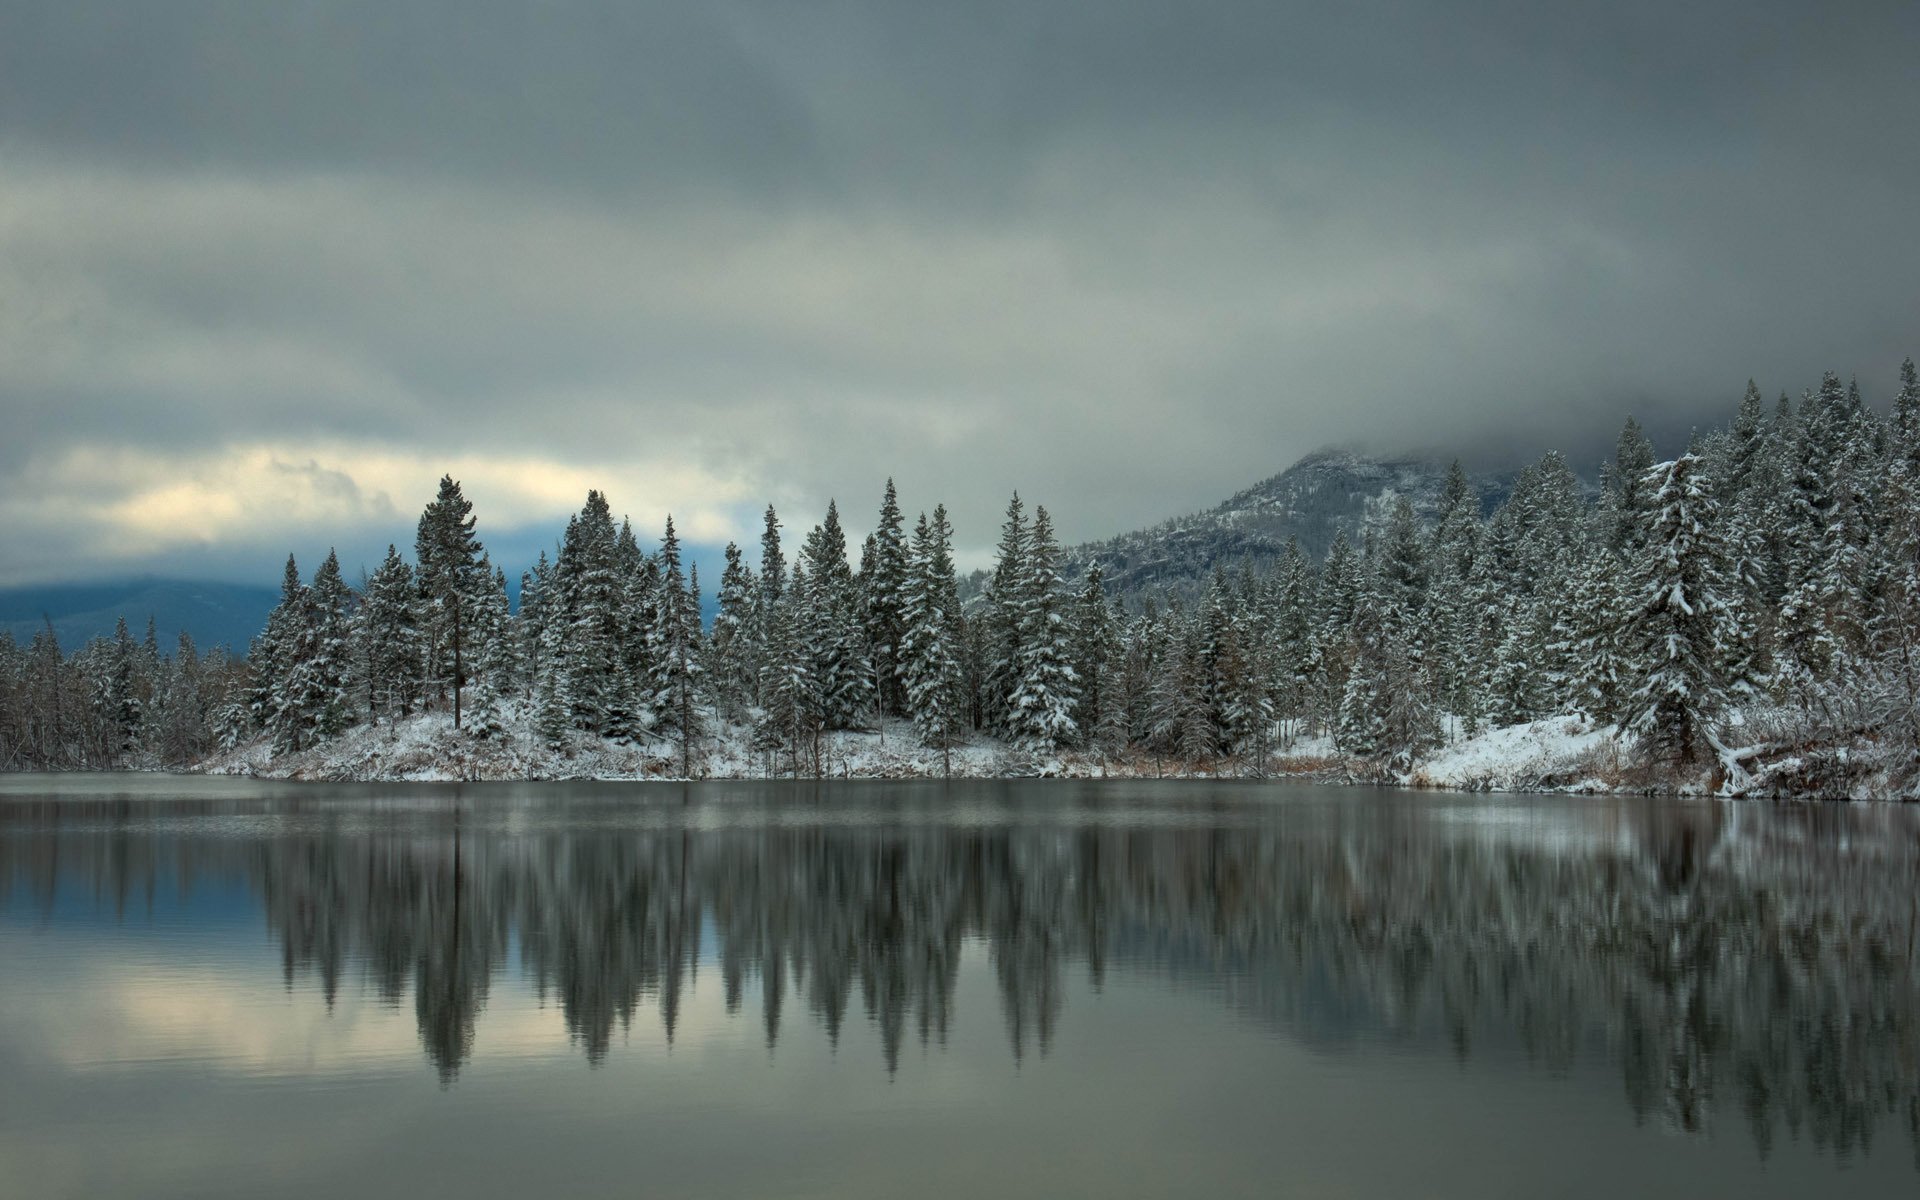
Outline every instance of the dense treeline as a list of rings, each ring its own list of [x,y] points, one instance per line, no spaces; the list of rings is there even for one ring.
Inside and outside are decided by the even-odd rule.
[[[421,709],[443,710],[480,738],[521,722],[556,749],[585,734],[669,746],[689,776],[714,737],[750,737],[768,772],[819,773],[821,734],[903,718],[936,750],[983,732],[1040,755],[1066,750],[1231,764],[1258,773],[1277,744],[1324,732],[1344,754],[1402,768],[1454,734],[1572,711],[1628,730],[1652,762],[1717,764],[1731,774],[1759,742],[1833,748],[1828,768],[1846,770],[1845,745],[1870,739],[1911,765],[1920,742],[1914,657],[1920,630],[1920,384],[1909,359],[1891,412],[1882,416],[1832,373],[1813,392],[1769,406],[1751,383],[1733,420],[1664,462],[1630,418],[1593,501],[1557,451],[1528,467],[1490,517],[1456,465],[1436,521],[1424,525],[1402,499],[1355,544],[1340,536],[1319,565],[1294,547],[1270,570],[1217,575],[1200,600],[1124,609],[1107,595],[1097,566],[1070,586],[1047,510],[1011,500],[987,585],[962,607],[944,507],[908,526],[891,482],[855,567],[836,505],[802,539],[789,566],[780,518],[768,508],[757,567],[729,544],[711,630],[702,626],[699,576],[684,563],[672,520],[651,552],[593,491],[555,549],[522,578],[519,611],[510,611],[505,574],[489,561],[458,483],[447,477],[421,518],[412,563],[393,550],[356,592],[331,555],[306,583],[289,558],[280,603],[251,649],[242,697],[225,662],[179,685],[188,653],[164,661],[121,638],[60,663],[56,647],[0,645],[5,693],[0,749],[10,765],[100,763],[143,750],[167,760],[258,734],[283,751],[312,747],[361,722],[390,723]]]
[[[23,649],[8,634],[0,633],[0,769],[106,769],[140,762],[182,767],[244,740],[252,728],[244,703],[250,672],[222,646],[202,655],[189,635],[182,633],[172,654],[163,652],[151,620],[143,640],[135,640],[123,618],[112,638],[96,638],[71,656],[63,654],[50,621]]]

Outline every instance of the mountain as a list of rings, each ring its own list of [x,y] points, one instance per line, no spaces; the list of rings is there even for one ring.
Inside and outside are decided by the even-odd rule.
[[[0,589],[0,630],[24,645],[51,619],[63,650],[71,652],[95,637],[112,636],[117,620],[124,617],[136,637],[143,636],[149,616],[154,620],[162,649],[170,652],[182,629],[191,634],[201,651],[223,644],[243,653],[252,637],[264,626],[267,615],[279,599],[279,588],[208,581],[141,578],[94,584],[62,584]]]
[[[1080,577],[1091,562],[1099,561],[1111,593],[1129,598],[1147,590],[1189,592],[1209,577],[1217,564],[1232,570],[1243,564],[1259,566],[1279,557],[1294,537],[1311,559],[1320,560],[1342,529],[1358,548],[1366,524],[1383,519],[1396,497],[1405,496],[1424,523],[1436,519],[1450,462],[1418,456],[1375,457],[1344,449],[1326,449],[1309,454],[1284,471],[1242,491],[1211,509],[1113,538],[1069,548],[1062,556],[1069,580]],[[1515,472],[1468,475],[1486,513],[1502,501],[1510,491]]]

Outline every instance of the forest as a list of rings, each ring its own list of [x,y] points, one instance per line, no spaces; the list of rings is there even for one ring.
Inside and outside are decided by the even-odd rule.
[[[1887,795],[1911,793],[1920,770],[1920,380],[1908,359],[1890,409],[1882,413],[1834,373],[1800,396],[1769,403],[1751,382],[1731,419],[1664,460],[1630,418],[1594,493],[1557,450],[1521,470],[1507,498],[1487,516],[1466,473],[1454,466],[1436,520],[1421,521],[1403,497],[1315,562],[1296,545],[1270,565],[1217,571],[1198,597],[1111,594],[1097,564],[1070,581],[1048,509],[1010,500],[990,574],[963,599],[945,507],[908,519],[889,480],[872,531],[853,549],[836,503],[793,544],[770,506],[755,560],[728,544],[710,623],[671,518],[651,547],[593,490],[554,548],[521,576],[516,606],[458,481],[446,476],[420,518],[411,560],[396,548],[354,584],[332,554],[307,576],[288,558],[280,602],[244,657],[135,638],[127,627],[67,654],[48,628],[25,646],[0,638],[0,764],[11,769],[187,767],[250,745],[295,755],[348,733],[439,714],[474,742],[520,736],[559,754],[599,741],[650,748],[664,773],[698,777],[720,744],[746,750],[763,775],[819,776],[825,734],[905,727],[952,772],[954,748],[987,740],[1039,761],[1055,755],[1258,776],[1303,739],[1325,739],[1359,777],[1397,779],[1447,741],[1565,713],[1619,730],[1643,787],[1682,782],[1736,791],[1762,761],[1789,772],[1796,793],[1848,795],[1869,774]]]

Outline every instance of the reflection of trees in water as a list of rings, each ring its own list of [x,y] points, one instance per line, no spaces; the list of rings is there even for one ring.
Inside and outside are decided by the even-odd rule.
[[[1279,819],[1235,827],[777,827],[506,833],[439,818],[398,823],[376,834],[303,833],[219,841],[155,834],[103,812],[106,833],[16,833],[0,839],[0,894],[42,894],[79,880],[117,908],[142,902],[161,879],[244,879],[261,897],[289,976],[312,972],[330,1002],[351,971],[391,1004],[412,993],[425,1051],[445,1080],[472,1054],[476,1019],[516,937],[523,970],[596,1063],[643,1008],[654,1007],[670,1039],[700,960],[718,973],[729,1013],[758,988],[769,1047],[796,1004],[837,1040],[856,996],[893,1066],[906,1039],[945,1040],[963,944],[985,944],[1014,1054],[1045,1050],[1062,1013],[1063,971],[1082,962],[1097,981],[1113,962],[1203,981],[1242,1010],[1320,1044],[1370,1031],[1448,1043],[1462,1056],[1489,1039],[1513,1039],[1550,1071],[1570,1070],[1583,1046],[1606,1045],[1619,1060],[1633,1112],[1699,1131],[1720,1103],[1739,1108],[1764,1154],[1781,1127],[1840,1153],[1863,1151],[1889,1118],[1920,1140],[1920,982],[1915,943],[1920,881],[1912,816],[1897,810],[1597,806],[1560,813],[1579,824],[1508,835],[1471,823],[1450,825],[1415,808],[1355,804],[1282,829]]]

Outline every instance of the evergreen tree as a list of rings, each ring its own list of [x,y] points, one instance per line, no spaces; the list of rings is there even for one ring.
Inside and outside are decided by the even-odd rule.
[[[518,644],[512,624],[505,574],[483,557],[478,575],[487,582],[472,596],[470,617],[474,640],[472,692],[467,728],[479,738],[498,738],[505,732],[508,713],[508,696],[513,692],[519,663]]]
[[[961,656],[963,633],[957,583],[951,553],[952,531],[943,505],[935,508],[931,523],[923,512],[913,532],[908,569],[908,584],[902,615],[904,629],[901,650],[907,710],[924,745],[942,751],[943,771],[951,775],[951,749],[965,728],[964,671]]]
[[[353,631],[358,680],[364,690],[365,708],[370,720],[377,721],[384,715],[391,723],[407,713],[420,693],[422,666],[416,602],[417,589],[412,568],[390,543],[383,563],[366,581],[363,597],[354,614]]]
[[[710,685],[721,716],[734,720],[741,719],[754,694],[755,656],[754,618],[755,600],[759,585],[737,545],[730,541],[725,548],[725,561],[716,599],[717,609],[710,641]]]
[[[1013,691],[1008,697],[1008,727],[1013,740],[1037,753],[1055,750],[1075,742],[1079,732],[1072,714],[1079,701],[1079,681],[1072,666],[1074,635],[1064,586],[1057,569],[1058,548],[1045,507],[1037,507],[1021,576],[1012,580],[1017,657]]]
[[[815,655],[813,673],[821,705],[821,716],[827,729],[849,729],[859,725],[873,701],[873,665],[866,651],[866,635],[862,628],[854,580],[835,503],[830,501],[825,519],[808,534],[801,554],[811,581],[809,638]]]
[[[1096,739],[1106,719],[1105,712],[1112,700],[1116,679],[1108,664],[1118,652],[1118,632],[1114,615],[1105,596],[1103,573],[1098,562],[1089,563],[1074,609],[1071,622],[1074,633],[1072,665],[1080,687],[1072,718],[1084,741]]]
[[[1607,533],[1608,546],[1617,551],[1630,552],[1635,548],[1634,541],[1644,526],[1645,514],[1650,502],[1643,480],[1655,462],[1654,447],[1634,418],[1629,416],[1617,442],[1615,460],[1606,474],[1605,485],[1616,519],[1615,527]]]
[[[352,723],[355,713],[349,694],[353,663],[350,615],[352,596],[343,579],[336,554],[332,550],[315,573],[308,595],[305,623],[290,688],[299,726],[316,741],[330,740],[345,731]]]
[[[1654,752],[1680,764],[1692,762],[1727,706],[1730,691],[1722,667],[1737,632],[1726,589],[1729,567],[1720,538],[1718,507],[1699,457],[1686,455],[1650,470],[1646,479],[1651,501],[1644,537],[1645,551],[1637,564],[1631,622],[1623,639],[1638,661],[1640,683],[1627,698],[1622,726],[1640,735]]]
[[[300,750],[305,739],[306,728],[293,689],[309,621],[309,598],[293,556],[289,555],[284,571],[281,598],[269,615],[264,631],[255,639],[249,655],[252,677],[250,702],[254,726],[267,734],[278,751]]]
[[[678,746],[682,778],[692,777],[693,747],[704,732],[699,713],[703,668],[699,660],[700,617],[697,599],[682,571],[680,546],[671,516],[668,516],[659,554],[661,585],[657,592],[653,634],[653,710],[660,714],[661,727],[670,732]]]
[[[462,724],[462,690],[466,683],[467,661],[472,649],[471,610],[476,593],[492,581],[481,573],[482,546],[476,536],[471,502],[464,497],[459,483],[446,474],[441,480],[437,497],[424,510],[417,529],[416,556],[422,609],[421,622],[429,680],[436,697],[451,689],[456,729]]]
[[[876,702],[882,715],[905,715],[904,676],[900,647],[905,634],[905,613],[909,563],[903,516],[898,504],[893,479],[887,479],[877,527],[871,539],[871,562],[862,571],[868,652],[877,681]]]
[[[988,583],[982,609],[981,632],[982,647],[981,684],[984,722],[1004,732],[1012,732],[1010,699],[1019,685],[1023,655],[1020,640],[1023,600],[1028,571],[1027,559],[1029,536],[1023,503],[1016,492],[1009,501],[994,568]]]

